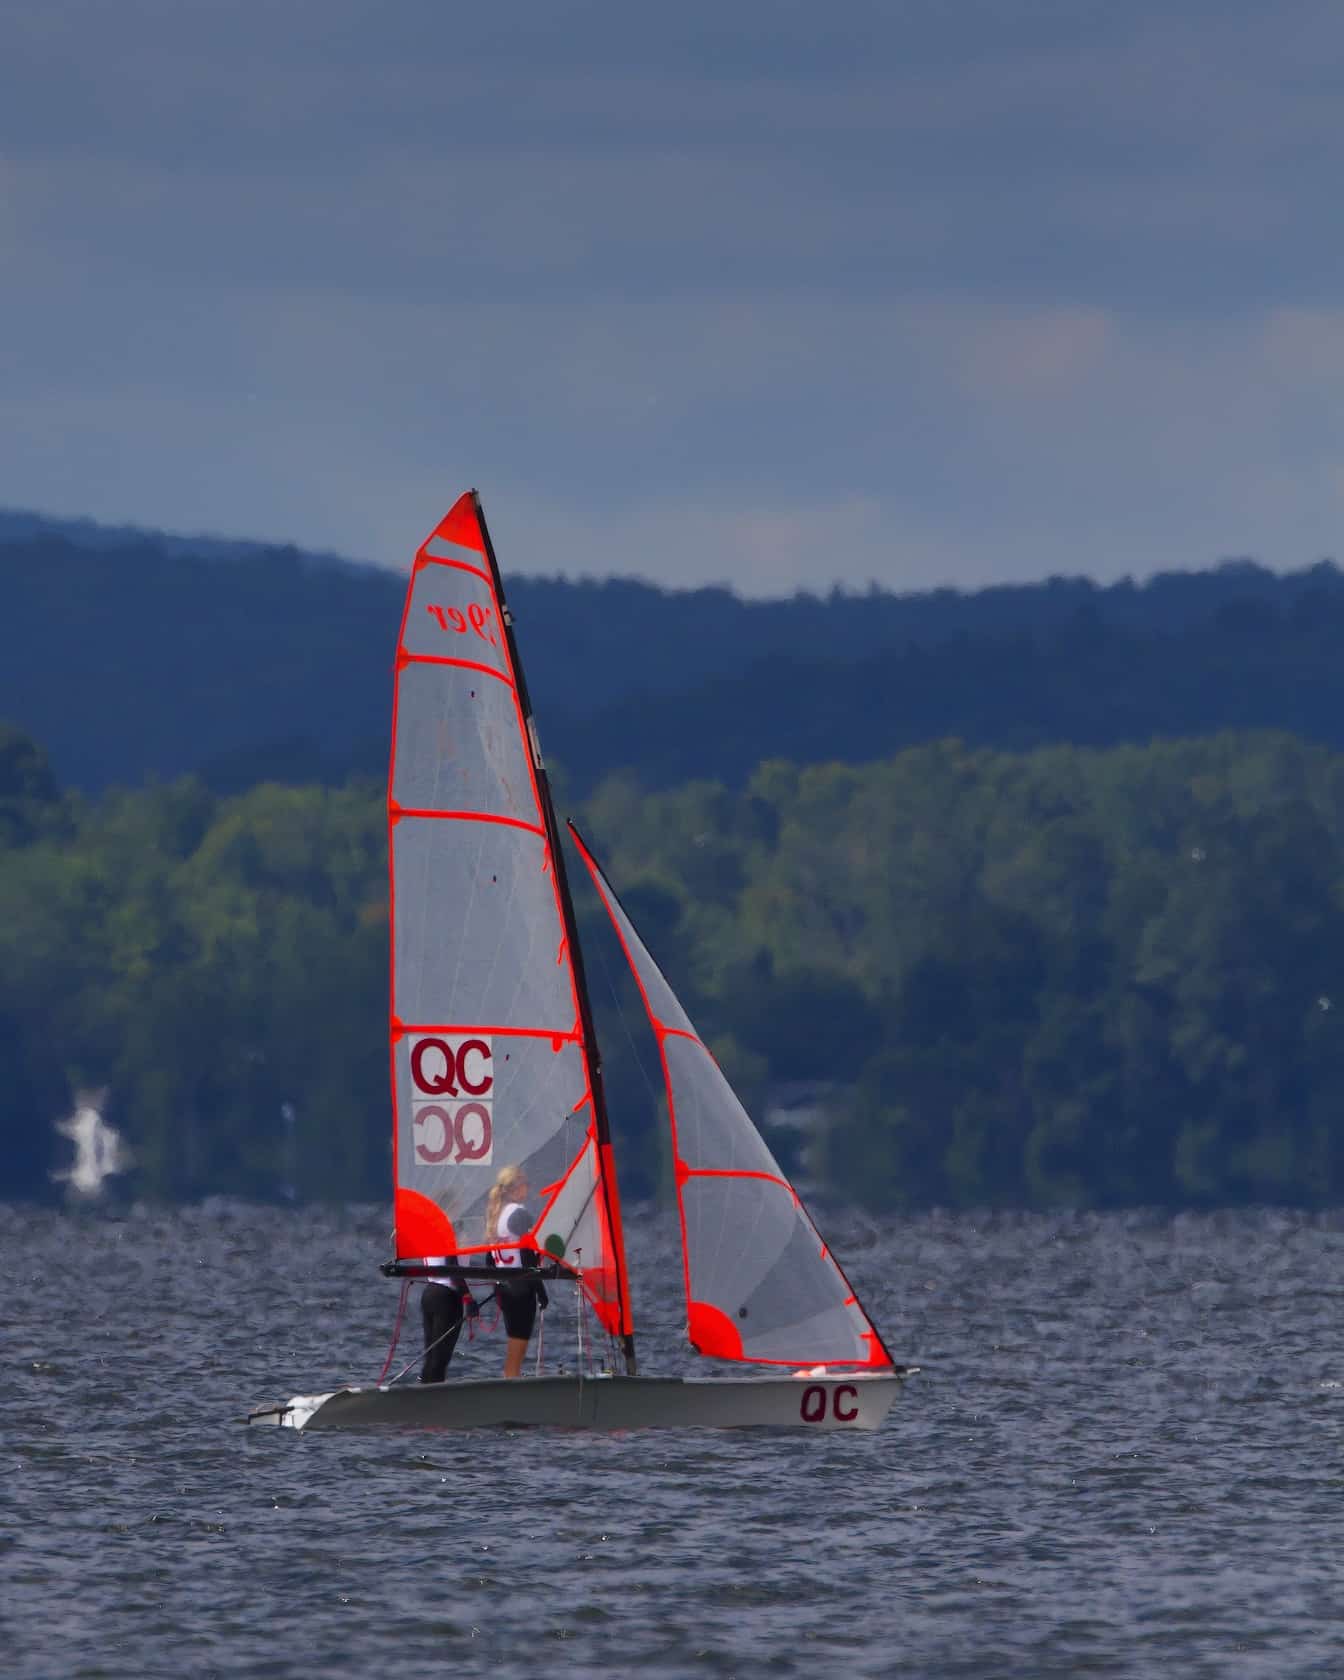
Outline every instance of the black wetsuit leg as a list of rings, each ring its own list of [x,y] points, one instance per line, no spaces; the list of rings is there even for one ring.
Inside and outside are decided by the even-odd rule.
[[[424,1330],[425,1355],[420,1380],[426,1383],[443,1381],[461,1332],[464,1313],[462,1298],[458,1289],[431,1282],[425,1285],[421,1298],[421,1311]]]

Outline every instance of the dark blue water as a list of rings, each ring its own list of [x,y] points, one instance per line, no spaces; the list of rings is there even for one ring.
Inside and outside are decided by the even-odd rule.
[[[926,1217],[878,1229],[857,1216],[822,1220],[896,1352],[924,1365],[877,1435],[311,1434],[241,1427],[251,1403],[375,1377],[385,1355],[397,1289],[375,1275],[386,1241],[383,1216],[368,1209],[295,1213],[224,1206],[106,1218],[0,1208],[6,1308],[0,1417],[6,1469],[0,1489],[0,1671],[17,1676],[552,1675],[1286,1676],[1344,1674],[1344,1288],[1344,1220],[1259,1212],[1213,1217]],[[678,1277],[663,1222],[639,1218],[630,1231],[647,1368],[680,1370]],[[498,1369],[500,1344],[478,1341],[458,1354],[460,1371]],[[547,1355],[570,1353],[563,1312],[551,1312]]]

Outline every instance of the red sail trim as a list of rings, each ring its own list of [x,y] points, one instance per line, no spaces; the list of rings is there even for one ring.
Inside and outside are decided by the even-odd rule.
[[[677,1165],[679,1173],[684,1173],[684,1177],[755,1179],[774,1184],[787,1191],[797,1205],[799,1201],[798,1195],[792,1184],[778,1175],[755,1170],[735,1169],[696,1168],[678,1160]]]
[[[728,1315],[711,1303],[693,1300],[688,1303],[687,1335],[692,1347],[703,1356],[784,1368],[797,1368],[799,1361],[766,1359],[746,1355],[738,1327]],[[860,1360],[832,1360],[825,1362],[825,1371],[840,1370],[893,1369],[891,1358],[883,1356]],[[863,1333],[874,1353],[875,1334]]]
[[[416,566],[441,566],[446,571],[464,571],[474,578],[480,578],[481,583],[489,583],[491,576],[488,571],[482,571],[479,566],[470,566],[465,559],[451,559],[445,554],[433,554],[426,548],[422,548],[415,558]]]
[[[825,1373],[845,1373],[859,1371],[895,1370],[894,1361],[884,1352],[880,1357],[873,1357],[866,1360],[852,1359],[831,1359],[813,1362],[822,1366]],[[775,1359],[743,1354],[739,1362],[792,1370],[796,1371],[808,1362],[795,1359]],[[875,1332],[861,1332],[861,1338],[870,1341],[875,1339]],[[734,1356],[719,1353],[717,1357],[729,1358]]]
[[[462,494],[434,529],[426,543],[437,538],[478,552],[486,556],[486,546],[477,516],[474,492],[469,491]]]
[[[433,1254],[444,1255],[456,1252],[457,1241],[453,1226],[441,1209],[428,1197],[412,1189],[397,1186],[394,1198],[394,1224],[398,1254],[408,1251],[422,1256]]]
[[[514,818],[483,812],[459,810],[447,810],[439,811],[404,807],[393,805],[390,809],[395,820],[407,817],[433,821],[448,820],[488,823],[519,829],[545,839],[545,831],[539,826]]]
[[[451,667],[470,670],[500,680],[510,687],[514,686],[513,679],[506,673],[486,664],[447,656],[439,656],[406,652],[401,657],[401,665],[420,664]]]
[[[463,561],[430,552],[426,546],[417,552],[416,563],[418,567],[436,565],[444,568],[463,571],[487,583],[491,581],[487,572],[478,567]]]
[[[744,1361],[744,1350],[740,1332],[729,1316],[714,1304],[691,1299],[688,1303],[687,1332],[688,1338],[697,1352],[707,1357],[720,1357],[738,1361]]]

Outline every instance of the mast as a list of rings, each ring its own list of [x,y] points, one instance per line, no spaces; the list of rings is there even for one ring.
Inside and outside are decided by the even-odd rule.
[[[621,1324],[631,1323],[617,1182],[599,1048],[558,825],[527,686],[500,571],[478,491],[470,492],[500,610],[501,625],[509,652],[555,874],[556,886],[575,985],[581,1026],[586,1046],[597,1141],[602,1160],[601,1191],[609,1228],[616,1246],[616,1282]],[[637,1374],[634,1335],[627,1329],[619,1338],[628,1376]]]

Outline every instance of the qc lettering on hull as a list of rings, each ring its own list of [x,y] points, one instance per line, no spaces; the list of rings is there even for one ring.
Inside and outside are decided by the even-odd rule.
[[[851,1384],[840,1384],[828,1395],[827,1389],[820,1385],[810,1385],[801,1392],[800,1416],[804,1423],[820,1423],[826,1419],[828,1410],[835,1421],[845,1423],[852,1421],[858,1417],[857,1388]]]
[[[428,1165],[489,1165],[493,1159],[493,1103],[494,1069],[492,1039],[479,1036],[457,1037],[427,1035],[410,1041],[410,1068],[412,1092],[412,1134],[416,1161]]]

